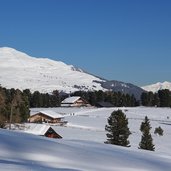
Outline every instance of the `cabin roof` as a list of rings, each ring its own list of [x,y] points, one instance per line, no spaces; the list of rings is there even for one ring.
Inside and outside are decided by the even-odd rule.
[[[48,130],[50,127],[49,125],[41,124],[37,124],[29,123],[25,125],[24,132],[30,133],[36,135],[43,135],[41,136],[45,135],[45,134]]]
[[[40,111],[32,113],[31,112],[31,117],[40,113],[41,113],[50,117],[54,119],[57,118],[64,118],[64,116],[60,114],[55,112],[56,111],[47,110],[43,110],[45,111]]]
[[[69,97],[63,100],[62,103],[70,103],[68,104],[74,103],[82,97],[78,96],[71,96],[73,97]]]

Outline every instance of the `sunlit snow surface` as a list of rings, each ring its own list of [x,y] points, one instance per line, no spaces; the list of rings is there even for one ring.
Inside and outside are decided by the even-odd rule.
[[[99,81],[103,82],[104,81],[92,75],[88,74],[84,72],[80,69],[78,69],[71,65],[68,65],[62,62],[58,61],[51,60],[47,58],[38,58],[32,57],[26,54],[11,48],[4,47],[0,49],[0,83],[3,87],[21,89],[19,90],[29,89],[33,92],[38,90],[40,92],[52,92],[53,90],[64,91],[68,93],[71,92],[81,90],[87,91],[90,90],[105,90],[101,86],[101,84],[94,81]]]
[[[99,109],[95,108],[52,108],[51,110],[63,113],[68,123],[67,127],[59,127],[55,126],[53,127],[59,134],[63,136],[63,139],[49,139],[44,137],[40,137],[35,135],[18,132],[5,130],[0,130],[0,170],[26,171],[31,170],[46,171],[50,170],[69,171],[171,171],[171,108],[149,108],[140,107],[136,108],[121,108],[125,113],[129,119],[129,126],[132,133],[130,139],[131,147],[127,148],[104,144],[106,138],[104,128],[108,117],[112,111],[118,108],[103,108]],[[153,137],[156,148],[155,152],[146,151],[138,149],[138,144],[140,140],[141,136],[139,129],[140,124],[146,115],[150,118],[151,124],[153,128],[151,132]],[[164,136],[160,137],[154,134],[154,128],[160,126],[164,129]],[[41,109],[32,109],[32,111],[43,110]]]

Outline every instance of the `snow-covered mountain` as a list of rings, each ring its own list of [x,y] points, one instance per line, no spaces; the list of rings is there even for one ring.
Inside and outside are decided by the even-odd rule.
[[[159,82],[155,84],[144,86],[141,88],[147,91],[158,92],[158,91],[163,89],[167,89],[171,90],[171,83],[166,81],[162,83],[160,82]]]
[[[22,90],[28,88],[32,91],[49,92],[56,90],[68,92],[71,92],[79,90],[104,90],[104,89],[99,82],[103,82],[103,80],[92,75],[88,74],[84,72],[80,69],[73,67],[75,66],[65,64],[65,63],[59,61],[55,61],[45,58],[39,58],[31,57],[28,55],[11,48],[4,47],[0,49],[0,84],[5,87],[10,88],[18,88]]]
[[[0,82],[1,86],[8,88],[13,88],[22,90],[29,89],[33,92],[38,90],[39,92],[48,93],[54,90],[62,91],[67,93],[76,91],[81,90],[85,91],[102,90],[107,90],[120,91],[124,93],[134,94],[135,96],[139,98],[143,90],[140,88],[131,84],[129,84],[117,81],[109,81],[105,79],[102,79],[93,75],[89,74],[78,68],[72,65],[68,65],[62,62],[58,61],[51,60],[47,58],[38,58],[32,57],[24,53],[11,48],[6,47],[2,47],[0,50]]]

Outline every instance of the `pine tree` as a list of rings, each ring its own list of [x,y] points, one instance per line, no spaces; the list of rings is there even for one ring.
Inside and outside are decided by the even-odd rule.
[[[108,125],[106,125],[105,129],[108,133],[106,134],[107,138],[107,141],[104,143],[107,143],[117,145],[129,147],[129,142],[128,138],[131,133],[128,127],[128,119],[127,119],[125,114],[120,110],[118,110],[113,112],[112,112],[110,117],[108,119]]]
[[[141,123],[140,129],[142,133],[141,142],[139,144],[139,149],[141,149],[153,151],[155,150],[155,148],[153,144],[153,140],[151,135],[150,133],[151,125],[150,127],[150,122],[147,116],[146,115],[144,122]]]

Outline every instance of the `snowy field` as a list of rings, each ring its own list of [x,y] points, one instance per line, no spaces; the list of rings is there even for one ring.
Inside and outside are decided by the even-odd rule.
[[[49,109],[63,114],[68,123],[65,127],[53,126],[57,133],[61,135],[64,139],[51,139],[28,134],[5,130],[0,130],[0,170],[12,170],[16,171],[39,170],[43,171],[47,170],[72,171],[171,171],[171,108],[152,108],[138,107],[136,108],[120,108],[127,116],[129,123],[129,127],[132,133],[129,138],[131,146],[130,148],[116,146],[104,144],[106,140],[106,133],[104,128],[107,123],[107,119],[113,111],[119,108],[53,108]],[[137,149],[141,138],[140,125],[146,115],[149,117],[152,128],[151,132],[155,146],[155,152],[148,151]],[[164,129],[164,136],[154,135],[154,129],[160,126]],[[43,110],[33,108],[32,112]]]
[[[138,148],[138,145],[141,139],[141,133],[139,129],[142,122],[147,115],[150,120],[151,126],[152,126],[151,133],[153,137],[155,146],[157,151],[167,153],[171,156],[171,150],[171,108],[149,108],[145,107],[129,108],[123,107],[125,108],[52,108],[48,110],[53,110],[62,114],[63,114],[68,122],[67,126],[65,127],[54,126],[53,128],[65,139],[72,140],[85,140],[98,142],[103,143],[106,139],[105,125],[107,124],[107,119],[114,110],[121,109],[126,115],[128,119],[129,123],[129,128],[132,133],[129,138],[131,146],[131,148]],[[154,135],[154,128],[161,126],[164,130],[164,136]],[[33,108],[32,112],[43,110],[45,110],[41,108]]]

